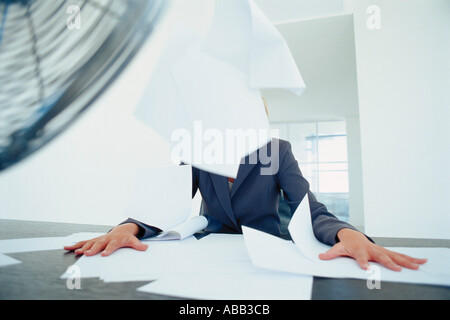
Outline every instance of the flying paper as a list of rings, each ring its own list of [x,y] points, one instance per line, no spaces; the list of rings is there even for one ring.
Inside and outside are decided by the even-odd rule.
[[[183,162],[203,170],[224,176],[236,178],[241,160],[267,144],[272,138],[271,132],[260,90],[268,88],[285,88],[300,95],[306,87],[286,43],[282,37],[252,0],[227,0],[216,2],[214,19],[204,39],[181,24],[174,28],[138,106],[135,112],[136,116],[172,144],[172,159],[174,163]]]
[[[187,165],[182,166],[174,166],[140,169],[136,171],[133,188],[126,211],[128,217],[130,217],[145,224],[153,226],[165,231],[169,230],[187,221],[191,215],[192,197],[192,167]]]
[[[214,20],[203,46],[204,51],[216,57],[223,59],[249,75],[249,86],[256,89],[275,88],[287,89],[300,96],[305,90],[306,86],[288,46],[284,38],[260,9],[253,0],[217,0]]]

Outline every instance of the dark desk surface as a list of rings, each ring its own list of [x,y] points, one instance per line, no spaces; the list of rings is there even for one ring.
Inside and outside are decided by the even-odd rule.
[[[68,299],[79,300],[139,300],[143,299],[158,300],[178,300],[180,299],[137,292],[137,288],[149,282],[139,282],[105,283],[98,279],[81,279],[81,290],[69,290],[66,285],[66,281],[59,278],[70,265],[74,264],[77,258],[74,254],[61,250],[49,251],[9,254],[8,255],[22,262],[22,264],[0,268],[0,300],[64,300]],[[445,287],[385,282],[381,282],[381,289],[369,290],[363,280],[315,278],[313,285],[312,299],[321,300],[345,300],[352,299],[357,300],[376,299],[391,300],[399,299],[424,300],[450,300],[450,287]],[[10,239],[44,237],[57,237],[66,236],[79,232],[107,232],[112,227],[106,226],[98,226],[5,220],[0,220],[0,239]],[[375,238],[376,242],[382,246],[401,247],[450,247],[450,240],[389,239]]]

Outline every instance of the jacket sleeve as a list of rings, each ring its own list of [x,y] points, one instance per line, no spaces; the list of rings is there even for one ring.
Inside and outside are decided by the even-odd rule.
[[[156,227],[151,226],[131,218],[130,218],[125,221],[119,224],[120,225],[126,224],[129,223],[133,223],[137,225],[139,229],[139,233],[135,236],[139,239],[145,239],[153,236],[161,232],[162,232],[162,230]]]
[[[280,158],[279,169],[276,175],[279,186],[284,192],[286,200],[290,207],[292,212],[295,212],[297,208],[307,193],[309,197],[313,230],[316,237],[321,242],[331,246],[340,241],[337,238],[337,234],[341,229],[346,228],[356,230],[353,226],[340,220],[328,211],[325,205],[319,202],[310,190],[310,186],[308,182],[303,176],[296,160],[292,152],[290,142],[280,143],[279,149]]]

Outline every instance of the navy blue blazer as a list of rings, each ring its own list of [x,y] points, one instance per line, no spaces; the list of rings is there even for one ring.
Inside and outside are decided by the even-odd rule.
[[[271,143],[245,158],[239,168],[239,172],[230,192],[228,178],[195,168],[192,168],[193,198],[199,190],[202,197],[202,214],[207,217],[209,224],[205,231],[225,233],[242,233],[241,227],[246,226],[278,236],[282,235],[282,226],[279,209],[280,198],[283,192],[284,198],[293,213],[308,192],[309,197],[314,234],[319,241],[332,246],[338,242],[337,233],[343,228],[349,228],[355,230],[353,226],[340,220],[328,211],[324,205],[318,202],[310,190],[309,184],[302,174],[298,164],[292,152],[290,143],[283,140],[274,139]],[[141,232],[139,237],[144,238],[156,234],[157,229],[130,219],[124,222],[135,222],[140,228]]]

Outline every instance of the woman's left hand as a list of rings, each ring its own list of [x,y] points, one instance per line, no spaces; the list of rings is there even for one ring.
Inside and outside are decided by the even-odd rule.
[[[367,239],[365,235],[357,231],[349,229],[342,229],[338,232],[337,236],[340,242],[338,243],[325,253],[319,255],[320,260],[330,260],[344,256],[350,257],[356,260],[361,268],[365,270],[369,269],[369,261],[375,262],[379,263],[389,269],[395,271],[401,271],[403,267],[410,269],[416,270],[428,260],[415,258],[388,250],[380,246],[373,243]]]

